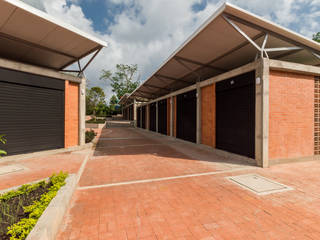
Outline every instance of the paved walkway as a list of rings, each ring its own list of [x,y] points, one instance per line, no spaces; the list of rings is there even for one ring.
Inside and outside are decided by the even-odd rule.
[[[0,176],[0,189],[26,181],[47,177],[52,171],[65,170],[81,174],[79,184],[58,236],[57,240],[88,239],[92,240],[123,239],[158,239],[278,239],[320,239],[320,162],[293,163],[274,166],[268,169],[257,168],[239,160],[220,157],[208,149],[137,129],[129,128],[103,129],[95,152],[84,151],[23,160],[18,163],[28,167],[28,170]],[[246,190],[231,182],[226,177],[248,173],[255,173],[295,188],[294,190],[260,196]],[[90,152],[90,157],[85,160]]]

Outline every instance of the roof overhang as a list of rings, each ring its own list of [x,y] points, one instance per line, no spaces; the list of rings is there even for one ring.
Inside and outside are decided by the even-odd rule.
[[[28,5],[18,0],[2,0],[0,3],[0,57],[20,62],[48,68],[56,70],[62,70],[67,67],[92,53],[97,54],[102,48],[107,46],[107,43],[80,30],[74,27],[56,19],[43,12]],[[81,69],[83,71],[87,65]]]
[[[273,59],[316,66],[320,64],[320,44],[299,34],[289,30],[233,5],[229,3],[223,3],[212,16],[179,47],[152,75],[131,94],[128,98],[146,98],[150,100],[155,99],[177,90],[194,84],[198,81],[202,81],[229,71],[249,63],[260,57],[266,57]]]

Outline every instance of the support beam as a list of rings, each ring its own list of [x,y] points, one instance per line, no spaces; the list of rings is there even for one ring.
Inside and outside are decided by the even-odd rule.
[[[94,59],[101,50],[102,48],[101,46],[94,54],[83,68],[81,71],[82,72],[84,72],[89,65]]]
[[[69,54],[43,46],[39,44],[33,43],[26,40],[22,39],[0,32],[0,36],[1,38],[5,38],[10,40],[24,44],[31,47],[37,48],[43,50],[60,55],[65,57],[72,58],[74,62],[74,60],[78,59],[77,57],[70,54]]]
[[[174,81],[182,82],[190,84],[190,82],[177,78],[172,77],[159,74],[154,75],[159,78],[163,78],[168,79]]]
[[[146,129],[149,130],[150,130],[150,106],[148,103],[146,106]]]
[[[188,70],[189,70],[191,74],[193,74],[197,77],[201,77],[200,74],[199,74],[188,66],[182,61],[177,58],[174,58],[177,62]]]
[[[83,77],[79,86],[79,145],[81,146],[85,144],[85,126],[86,108],[86,79]]]
[[[221,72],[225,72],[226,71],[225,69],[221,69],[221,68],[210,65],[205,63],[201,63],[197,61],[181,57],[177,56],[176,56],[173,58],[177,59],[187,62],[197,65],[201,66],[205,68],[210,68],[217,71]]]
[[[269,128],[269,60],[263,57],[259,62],[259,64],[256,70],[256,79],[260,77],[260,84],[256,84],[256,101],[255,138],[255,158],[258,166],[265,167],[269,167],[269,159],[268,154],[269,148],[268,144]]]
[[[295,50],[283,53],[272,58],[274,59],[278,59],[283,58],[288,56],[299,52],[303,50],[304,49],[299,49]]]
[[[227,56],[228,56],[244,47],[245,47],[250,44],[248,41],[244,41],[244,42],[235,47],[227,52],[219,56],[207,63],[205,64],[208,65],[212,64],[218,61]],[[255,40],[254,41],[264,36],[264,33],[260,33],[251,39]],[[188,76],[190,74],[188,73],[182,77],[182,79]],[[201,69],[205,67],[199,67],[196,71],[200,70]]]
[[[171,90],[167,88],[163,87],[159,87],[154,85],[148,84],[143,84],[144,87],[152,88],[157,89],[164,90],[170,92]]]
[[[134,126],[136,129],[137,125],[137,105],[136,98],[134,98],[133,101],[133,116]]]
[[[227,23],[228,23],[241,35],[246,39],[260,52],[261,52],[261,48],[245,33],[233,22],[225,15],[223,15],[223,17]]]
[[[299,47],[281,47],[279,48],[266,48],[265,51],[268,52],[272,52],[287,51],[300,50],[303,48]]]
[[[315,52],[316,54],[320,54],[320,51],[317,51],[317,50],[302,44],[292,39],[286,37],[277,33],[255,24],[239,18],[235,16],[229,14],[225,14],[229,19],[234,20],[240,23],[253,28],[260,31],[268,34],[285,41],[294,45],[298,47],[300,47],[307,50],[311,52]]]
[[[268,38],[268,34],[266,34],[261,48],[261,57],[263,58],[264,53],[265,53],[267,58],[269,58],[269,57],[266,51],[265,52],[265,48]]]
[[[158,96],[152,93],[148,92],[138,89],[138,90],[135,91],[137,92],[141,92],[139,93],[147,94],[153,98]]]

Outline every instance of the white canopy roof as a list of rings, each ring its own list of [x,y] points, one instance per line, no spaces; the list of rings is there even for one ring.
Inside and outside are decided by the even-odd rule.
[[[309,65],[318,65],[320,62],[320,44],[314,41],[255,15],[228,3],[223,3],[213,15],[193,34],[188,39],[139,87],[130,95],[128,99],[137,98],[142,98],[155,99],[171,92],[193,84],[197,81],[201,81],[228,71],[251,62],[263,52],[264,57],[286,61],[306,64]]]
[[[72,26],[53,18],[47,14],[24,3],[18,0],[0,0],[0,57],[34,65],[45,67],[57,70],[61,70],[82,58],[86,56],[107,46],[107,43],[85,33]]]

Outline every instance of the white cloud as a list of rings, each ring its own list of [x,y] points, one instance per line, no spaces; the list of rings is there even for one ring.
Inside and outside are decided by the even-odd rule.
[[[195,13],[192,9],[193,5],[202,1],[200,0],[116,0],[104,0],[111,4],[121,4],[126,6],[123,11],[116,15],[114,21],[109,27],[107,33],[103,33],[95,32],[92,21],[84,15],[83,11],[78,4],[80,0],[69,0],[67,6],[67,0],[24,0],[28,2],[43,8],[50,14],[106,41],[110,44],[109,48],[103,50],[86,71],[86,75],[91,85],[104,85],[104,83],[98,80],[102,69],[114,69],[116,63],[138,64],[140,73],[143,81],[151,74],[202,22],[213,13],[219,1],[217,0],[209,0],[207,6],[202,10]],[[280,24],[292,28],[309,37],[316,31],[320,31],[319,16],[319,0],[257,0],[253,1],[243,0],[231,0],[230,2]],[[112,94],[110,88],[106,87],[108,98]]]

